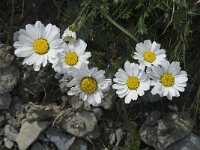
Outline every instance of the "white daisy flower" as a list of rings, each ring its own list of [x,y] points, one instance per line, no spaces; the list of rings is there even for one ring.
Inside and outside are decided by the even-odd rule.
[[[145,68],[145,66],[150,67],[153,65],[157,66],[158,65],[162,64],[165,60],[166,56],[165,51],[164,49],[160,49],[160,44],[156,43],[155,40],[152,44],[150,40],[145,40],[143,44],[143,42],[137,44],[136,47],[136,52],[134,52],[134,56],[133,57],[134,59],[138,59],[140,66],[141,69]]]
[[[115,83],[112,87],[117,90],[116,92],[120,98],[126,97],[125,98],[125,103],[127,103],[127,104],[131,102],[131,100],[136,100],[138,99],[138,95],[141,96],[143,96],[145,91],[149,90],[150,86],[150,80],[144,71],[144,70],[139,69],[139,65],[134,63],[130,63],[129,61],[126,61],[124,65],[124,70],[120,68],[115,75],[115,77],[113,80]]]
[[[108,91],[112,82],[111,79],[105,79],[105,71],[101,70],[97,71],[99,70],[95,67],[90,70],[86,64],[82,64],[80,68],[81,69],[75,68],[72,69],[72,73],[73,79],[68,83],[68,87],[71,87],[70,92],[69,90],[68,95],[79,95],[81,100],[85,101],[86,106],[88,104],[95,106],[99,105],[101,102],[102,97],[103,99],[103,92],[104,92]]]
[[[180,92],[182,92],[184,91],[186,86],[186,82],[188,81],[187,74],[186,72],[181,70],[180,63],[178,62],[172,62],[171,64],[167,61],[160,66],[154,66],[151,68],[147,68],[147,73],[152,80],[151,85],[153,85],[154,86],[151,92],[153,95],[158,94],[160,94],[160,96],[168,96],[166,97],[170,100],[172,100],[172,97],[179,97],[180,95],[179,91]]]
[[[73,67],[78,68],[80,68],[81,64],[84,63],[88,64],[89,63],[88,58],[91,57],[91,53],[89,52],[85,52],[87,45],[83,40],[79,39],[73,43],[66,44],[66,43],[63,44],[64,50],[63,52],[59,53],[58,58],[59,58],[58,61],[55,62],[52,67],[53,67],[56,72],[63,74],[70,74],[70,70],[69,69]]]
[[[71,30],[70,30],[69,26],[64,32],[62,36],[62,39],[66,42],[73,43],[76,39],[76,32]]]
[[[55,25],[49,24],[45,27],[44,26],[40,21],[37,21],[34,25],[28,24],[25,29],[20,29],[19,32],[19,36],[18,41],[14,42],[14,46],[16,49],[14,54],[18,57],[25,57],[23,64],[32,65],[33,65],[35,71],[39,71],[42,64],[44,68],[46,66],[48,61],[52,64],[57,58],[57,53],[63,50],[62,49],[61,47],[63,43],[64,43],[62,39],[60,39],[60,30]]]

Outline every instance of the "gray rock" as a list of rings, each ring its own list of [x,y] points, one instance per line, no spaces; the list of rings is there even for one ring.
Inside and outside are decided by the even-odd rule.
[[[166,150],[200,150],[200,137],[192,133],[187,136],[176,142],[165,149]]]
[[[94,113],[87,111],[77,111],[73,109],[68,109],[63,112],[63,115],[59,122],[60,127],[65,131],[75,136],[79,137],[83,137],[93,131],[97,123],[97,120],[94,114]]]
[[[31,150],[45,150],[45,149],[42,144],[41,144],[38,142],[37,142],[33,144],[31,148]]]
[[[17,68],[13,67],[8,67],[10,68],[0,69],[0,94],[1,94],[12,91],[12,90],[16,85],[19,78],[19,72]]]
[[[5,44],[0,44],[0,69],[5,68],[10,66],[14,59],[14,58],[15,57],[10,54],[11,48],[10,46],[6,46]]]
[[[15,42],[19,40],[19,35],[20,37],[19,31],[15,31],[17,32],[14,32],[13,39],[14,43]]]
[[[16,131],[12,126],[11,126],[7,124],[4,129],[4,134],[3,132],[4,136],[5,136],[10,140],[14,142],[15,142],[18,135],[17,129]]]
[[[46,131],[46,135],[48,139],[56,145],[59,150],[68,150],[73,143],[75,139],[76,138],[68,134],[65,134],[61,132],[56,129],[49,129]]]
[[[111,133],[109,137],[110,144],[113,145],[114,144],[116,140],[116,136],[115,133]]]
[[[68,97],[68,98],[67,102],[73,107],[71,108],[77,109],[83,107],[83,102],[84,104],[83,100],[80,99],[79,96],[71,96],[73,97]]]
[[[100,109],[102,108],[93,108],[92,110],[94,113],[97,119],[99,120],[103,114],[102,110]]]
[[[119,129],[116,129],[115,133],[110,134],[110,138],[109,136],[110,140],[110,144],[113,145],[115,144],[115,147],[119,145],[119,144],[123,138],[125,133],[124,132],[122,128],[117,128]]]
[[[3,124],[5,120],[5,119],[4,115],[0,114],[0,126],[1,128]]]
[[[100,137],[101,133],[101,131],[98,125],[96,125],[94,130],[88,134],[85,138],[87,141],[87,138],[92,139],[96,139]]]
[[[99,105],[102,106],[104,109],[109,110],[107,109],[112,109],[116,95],[115,93],[117,93],[112,89],[108,90],[110,91],[104,93],[104,98],[102,99],[102,103]]]
[[[17,137],[16,141],[18,144],[19,149],[22,150],[26,150],[38,137],[41,132],[47,127],[49,123],[47,122],[39,122],[35,121],[30,123],[29,122],[25,122],[22,126],[20,130],[19,135]]]
[[[82,140],[78,139],[76,139],[74,143],[72,145],[69,150],[88,150],[88,147],[86,142]]]
[[[40,105],[36,105],[33,103],[29,103],[26,107],[27,111],[26,115],[26,119],[30,121],[34,121],[36,120],[41,121],[45,121],[45,120],[54,118],[59,114],[60,108],[60,107],[54,104],[46,105],[47,106]]]
[[[4,138],[4,143],[6,147],[6,148],[11,149],[14,145],[14,143],[7,138]]]
[[[180,114],[171,114],[164,116],[162,117],[164,118],[158,118],[160,117],[160,113],[156,112],[153,112],[146,120],[145,122],[140,129],[140,135],[142,140],[147,144],[152,146],[156,149],[158,150],[162,150],[173,143],[188,135],[191,131],[193,127],[194,122],[189,115],[189,114],[184,113]]]
[[[10,108],[10,109],[12,116],[18,117],[19,113],[20,115],[22,111],[22,108],[21,108],[23,104],[23,101],[17,96],[16,95],[13,99],[12,104]]]
[[[8,109],[12,101],[12,98],[10,94],[8,93],[3,93],[5,94],[1,94],[0,97],[0,110]]]
[[[123,138],[125,133],[124,132],[122,128],[118,128],[116,131],[116,137],[117,141],[115,145],[116,146],[118,146],[121,141]]]
[[[151,103],[159,101],[163,100],[163,97],[160,97],[158,94],[154,95],[151,94],[150,90],[146,92],[145,93],[141,98],[144,103],[151,102],[153,102]]]
[[[63,93],[67,93],[68,92],[68,88],[67,85],[69,81],[69,79],[65,78],[61,78],[63,79],[59,80],[59,84],[60,88]]]

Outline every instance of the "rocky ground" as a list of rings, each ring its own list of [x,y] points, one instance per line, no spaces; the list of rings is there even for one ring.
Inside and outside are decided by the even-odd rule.
[[[111,90],[106,94],[100,107],[84,107],[82,101],[77,97],[69,97],[66,93],[69,89],[66,88],[67,81],[53,71],[50,64],[36,73],[31,66],[22,66],[22,59],[16,58],[13,54],[14,50],[12,46],[12,35],[8,46],[5,45],[7,37],[4,32],[8,30],[9,24],[7,23],[10,16],[10,10],[3,6],[7,6],[7,2],[3,0],[0,6],[0,100],[0,150],[5,150],[9,149],[14,150],[74,150],[118,150],[123,149],[132,150],[132,146],[131,135],[124,119],[124,115],[120,105],[120,99],[116,98],[115,91]],[[191,86],[195,88],[199,86],[198,83],[194,85],[190,82],[192,78],[189,72],[189,82],[185,92],[175,101],[168,101],[156,96],[152,97],[150,93],[146,93],[141,99],[126,106],[127,107],[128,115],[131,125],[136,127],[139,132],[141,139],[140,150],[200,150],[200,138],[198,134],[200,120],[197,113],[197,118],[191,117],[191,110],[188,108],[194,99],[194,90],[190,91]],[[11,35],[20,28],[24,28],[27,23],[34,23],[39,17],[44,23],[61,24],[60,27],[64,26],[59,16],[61,13],[53,2],[42,0],[36,3],[34,0],[30,0],[22,10],[20,0],[20,8],[16,7],[15,21]],[[182,99],[188,97],[186,102]],[[193,96],[187,97],[192,92]],[[74,8],[73,3],[71,3],[72,9]],[[116,57],[120,56],[121,52]]]
[[[1,43],[0,48],[1,55],[0,60],[0,127],[0,145],[1,149],[18,149],[23,150],[27,149],[34,150],[85,150],[89,149],[104,150],[110,149],[117,150],[129,144],[129,137],[131,136],[123,121],[123,116],[114,104],[115,96],[114,91],[109,91],[106,95],[101,106],[92,108],[85,108],[82,101],[77,97],[69,97],[65,94],[67,90],[65,85],[68,82],[55,73],[49,74],[49,68],[43,68],[38,72],[34,72],[32,68],[20,65],[11,53],[12,48]],[[195,123],[188,113],[179,113],[177,105],[170,105],[171,113],[163,114],[159,111],[152,111],[139,108],[135,109],[134,106],[128,107],[132,121],[132,125],[138,128],[142,140],[141,149],[146,150],[151,150],[155,149],[160,150],[200,150],[200,137],[195,134],[192,130]],[[138,104],[133,104],[137,107]],[[141,111],[136,112],[137,109]],[[147,94],[146,98],[149,99]]]

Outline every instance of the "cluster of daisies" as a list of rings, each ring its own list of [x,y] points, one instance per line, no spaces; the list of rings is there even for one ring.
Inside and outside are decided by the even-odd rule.
[[[67,94],[79,96],[84,101],[85,105],[91,105],[96,106],[100,104],[103,97],[103,93],[109,90],[111,85],[116,91],[117,95],[121,98],[125,98],[125,103],[129,103],[133,100],[137,100],[138,96],[143,96],[145,92],[152,87],[151,92],[153,95],[158,94],[161,96],[165,96],[169,99],[180,96],[179,92],[183,92],[186,86],[186,83],[188,79],[186,72],[181,70],[180,63],[176,62],[169,63],[166,59],[165,49],[160,49],[160,44],[146,40],[136,45],[136,51],[133,56],[133,58],[138,60],[139,64],[133,63],[126,61],[124,65],[124,69],[120,69],[116,72],[113,86],[111,79],[105,79],[105,71],[96,69],[96,67],[92,68],[88,67],[89,62],[88,60],[91,56],[91,52],[85,52],[87,45],[83,40],[79,39],[76,40],[76,32],[68,28],[64,32],[61,39],[60,34],[60,29],[55,26],[56,25],[49,24],[45,26],[38,20],[34,25],[30,24],[26,25],[25,29],[20,29],[18,39],[14,43],[16,57],[24,57],[23,64],[32,65],[35,71],[39,71],[42,65],[44,68],[48,62],[52,64],[52,68],[57,72],[64,75],[64,77],[69,79],[68,86],[70,89]]]

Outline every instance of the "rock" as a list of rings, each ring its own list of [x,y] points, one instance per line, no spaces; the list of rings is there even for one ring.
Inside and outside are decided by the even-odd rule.
[[[200,137],[192,133],[187,136],[176,142],[165,149],[166,150],[200,150]]]
[[[0,69],[5,68],[10,66],[14,59],[14,58],[15,57],[10,54],[11,48],[10,46],[6,46],[5,44],[0,44]]]
[[[17,32],[14,32],[13,37],[13,41],[15,42],[19,40],[19,35],[20,37],[19,31],[15,31]]]
[[[170,105],[168,106],[169,110],[170,110],[174,112],[178,112],[179,111],[177,105]]]
[[[87,138],[92,139],[96,139],[100,137],[101,133],[101,131],[98,125],[96,125],[94,130],[87,135],[85,139],[87,140]]]
[[[20,130],[19,135],[17,137],[16,141],[18,144],[19,149],[22,150],[26,150],[38,137],[41,132],[47,127],[49,123],[47,122],[39,122],[35,121],[30,123],[29,122],[25,122],[22,126]]]
[[[0,110],[8,109],[12,101],[12,98],[10,94],[8,93],[3,93],[5,94],[1,94],[0,97]]]
[[[68,134],[65,134],[55,129],[49,129],[46,131],[46,135],[48,139],[56,145],[59,150],[68,150],[73,143],[75,139],[76,138]]]
[[[88,147],[86,142],[82,140],[78,139],[76,139],[74,143],[72,145],[69,150],[88,150]]]
[[[77,109],[83,107],[83,102],[84,104],[83,100],[80,99],[79,96],[71,96],[73,97],[68,97],[68,98],[67,102],[73,107],[71,108]]]
[[[110,140],[110,144],[113,145],[114,145],[115,142],[115,147],[117,147],[123,138],[125,133],[124,132],[122,128],[118,128],[115,132],[115,133],[110,134],[110,138],[109,136]]]
[[[116,140],[116,136],[115,133],[111,133],[109,137],[110,141],[109,139],[111,145],[113,145],[114,144]]]
[[[17,96],[16,95],[13,99],[12,104],[10,109],[12,116],[17,117],[18,117],[19,114],[22,113],[22,109],[23,101]]]
[[[153,112],[146,120],[144,124],[142,126],[139,131],[141,138],[145,143],[152,146],[156,149],[159,150],[161,150],[165,148],[175,142],[188,135],[191,131],[193,127],[194,122],[189,115],[189,114],[184,113],[178,114],[171,114],[164,116],[162,117],[164,118],[160,118],[160,113],[158,112]]]
[[[63,79],[59,80],[59,84],[60,88],[63,93],[67,93],[68,91],[68,86],[67,85],[69,81],[68,80],[70,79],[65,78],[61,78]]]
[[[19,72],[17,68],[13,67],[8,67],[10,68],[1,69],[0,72],[0,94],[1,94],[12,91],[12,90],[16,85],[19,78]]]
[[[18,135],[17,129],[16,131],[12,126],[11,126],[7,124],[4,129],[4,136],[5,136],[10,140],[14,142],[15,142]]]
[[[94,113],[97,119],[99,120],[103,114],[102,110],[100,109],[102,108],[93,108],[92,110]]]
[[[97,123],[97,120],[94,114],[94,113],[87,111],[77,111],[71,108],[66,110],[63,113],[63,115],[59,122],[60,127],[65,131],[75,136],[79,137],[83,137],[93,131]]]
[[[4,143],[6,147],[6,148],[11,149],[14,145],[14,143],[7,138],[4,138]]]
[[[23,66],[22,65],[23,69],[20,73],[20,80],[16,90],[19,96],[22,100],[28,102],[26,101],[39,102],[45,102],[46,100],[50,101],[51,100],[55,101],[60,100],[61,94],[61,93],[57,84],[54,84],[57,82],[53,75],[55,73],[51,67],[50,63],[49,65],[48,63],[47,66],[43,68],[41,68],[38,72],[34,71],[32,66]]]
[[[104,97],[102,100],[102,103],[99,105],[102,106],[104,109],[109,110],[107,109],[112,109],[113,105],[116,95],[114,90],[112,89],[111,89],[107,92],[105,92]]]
[[[30,103],[28,104],[26,110],[27,108],[26,119],[29,121],[34,121],[36,120],[41,121],[45,121],[45,120],[54,118],[59,114],[60,108],[60,107],[54,104],[46,105],[47,106],[40,105],[36,105],[32,103]]]
[[[41,144],[38,142],[37,142],[33,144],[31,148],[31,150],[45,150],[45,149],[42,144]]]
[[[1,128],[3,124],[5,120],[5,119],[4,115],[0,114],[0,126]]]
[[[159,94],[153,95],[152,95],[150,91],[151,90],[145,92],[145,93],[141,98],[144,103],[150,102],[154,103],[152,102],[162,101],[163,99],[164,98],[158,95]]]
[[[116,137],[117,141],[115,145],[116,146],[118,146],[121,141],[123,138],[125,133],[124,132],[122,129],[123,128],[118,128],[116,131]]]

